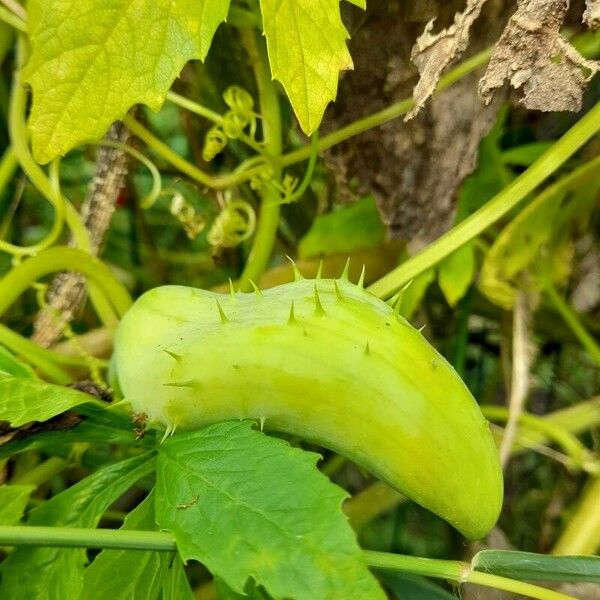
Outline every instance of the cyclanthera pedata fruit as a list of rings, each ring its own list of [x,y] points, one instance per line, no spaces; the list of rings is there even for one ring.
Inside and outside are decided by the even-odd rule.
[[[223,295],[184,286],[157,287],[140,297],[125,316],[118,329],[113,364],[121,391],[136,413],[144,413],[150,422],[162,424],[169,430],[198,428],[213,422],[234,419],[257,419],[264,428],[298,436],[344,455],[428,509],[442,517],[471,539],[482,537],[494,526],[501,508],[503,484],[496,447],[488,425],[469,391],[454,370],[423,336],[388,305],[365,290],[344,279],[301,279],[260,293]]]

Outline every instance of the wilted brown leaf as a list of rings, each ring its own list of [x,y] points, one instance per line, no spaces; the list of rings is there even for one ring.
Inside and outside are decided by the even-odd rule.
[[[452,61],[465,51],[468,45],[470,28],[481,12],[483,6],[487,0],[467,0],[467,6],[463,12],[456,13],[453,25],[435,34],[431,34],[435,19],[430,20],[412,50],[411,59],[418,69],[420,74],[420,78],[413,92],[415,103],[414,109],[406,116],[405,120],[409,120],[416,116],[426,101],[433,93],[443,71]]]
[[[586,0],[586,9],[583,16],[583,21],[589,28],[594,29],[600,27],[600,0]]]
[[[480,93],[489,102],[493,92],[508,80],[515,89],[523,89],[522,103],[529,109],[545,111],[577,111],[581,109],[582,97],[586,84],[599,69],[598,62],[584,59],[559,33],[569,5],[569,0],[519,0],[517,10],[510,19],[494,51],[486,73],[480,83]],[[588,10],[598,4],[588,2]]]

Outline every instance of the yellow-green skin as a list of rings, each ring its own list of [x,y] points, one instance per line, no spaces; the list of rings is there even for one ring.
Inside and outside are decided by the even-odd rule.
[[[192,429],[227,419],[258,419],[265,428],[295,435],[341,453],[453,525],[469,538],[481,538],[495,525],[501,506],[503,490],[502,475],[494,440],[476,402],[456,372],[425,338],[384,302],[345,279],[335,280],[301,280],[254,294],[223,295],[184,286],[159,287],[144,294],[125,315],[116,335],[114,365],[120,388],[136,413],[145,413],[150,421],[163,424],[169,429]]]

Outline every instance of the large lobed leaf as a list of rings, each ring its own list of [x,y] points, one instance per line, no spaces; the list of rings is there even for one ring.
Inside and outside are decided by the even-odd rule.
[[[45,163],[66,152],[78,144],[100,138],[114,121],[120,118],[136,103],[146,104],[156,111],[160,108],[171,85],[187,61],[205,58],[218,25],[228,16],[229,0],[32,0],[28,3],[31,56],[25,75],[33,90],[33,104],[30,123],[34,156],[40,162]]]
[[[353,533],[341,510],[345,492],[331,483],[316,467],[317,456],[291,447],[285,442],[253,430],[250,422],[223,422],[197,431],[174,436],[161,445],[157,466],[156,507],[157,524],[162,528],[173,532],[183,559],[199,560],[236,592],[242,593],[250,577],[276,599],[291,598],[302,600],[343,598],[347,600],[379,600],[386,597],[369,571]]]
[[[146,104],[155,111],[160,108],[172,83],[188,60],[206,58],[217,28],[227,17],[231,0],[32,0],[28,3],[31,56],[24,75],[33,90],[33,103],[30,120],[33,154],[39,162],[46,163],[81,143],[99,139],[114,121],[121,118],[135,104]],[[339,0],[259,0],[272,74],[283,84],[304,132],[311,133],[318,127],[327,104],[336,97],[339,71],[353,66],[346,44],[348,34],[341,19]],[[365,0],[348,0],[364,9]]]

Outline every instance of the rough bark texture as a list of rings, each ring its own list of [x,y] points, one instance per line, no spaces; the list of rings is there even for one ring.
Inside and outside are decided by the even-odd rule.
[[[88,194],[81,208],[81,218],[89,236],[92,255],[98,255],[103,246],[119,193],[124,184],[127,171],[127,154],[121,149],[103,146],[98,149],[95,172],[90,185]],[[73,319],[84,303],[86,295],[85,278],[78,273],[65,272],[59,274],[54,278],[47,294],[47,305],[39,314],[34,325],[33,339],[41,346],[49,347],[55,344],[62,336],[65,326]],[[106,139],[112,141],[127,142],[130,133],[123,124],[119,122],[114,124],[106,135]]]
[[[484,77],[481,81],[480,90],[483,97],[489,99],[494,91],[503,86],[506,80],[516,89],[522,89],[523,95],[521,102],[530,110],[551,111],[580,111],[582,104],[582,97],[588,82],[599,69],[598,62],[584,59],[571,44],[561,37],[560,32],[569,8],[570,0],[519,0],[517,10],[511,17],[495,49]]]
[[[427,104],[416,118],[406,124],[399,119],[361,135],[333,149],[329,156],[331,166],[340,184],[341,192],[348,191],[348,182],[356,194],[373,193],[391,237],[408,240],[412,249],[416,249],[436,238],[451,226],[454,218],[457,192],[463,180],[474,169],[478,144],[494,122],[497,105],[485,107],[477,94],[477,74],[466,78]],[[352,35],[350,48],[355,61],[355,70],[345,75],[341,83],[338,100],[328,113],[325,128],[333,129],[411,95],[418,78],[417,70],[410,62],[412,46],[428,21],[437,15],[440,28],[452,23],[455,12],[465,5],[460,2],[409,2],[391,0],[371,5],[367,14],[358,16],[363,22],[349,24]],[[473,26],[472,41],[467,56],[491,44],[500,34],[505,20],[503,16],[513,3],[507,0],[488,0],[480,18]]]

